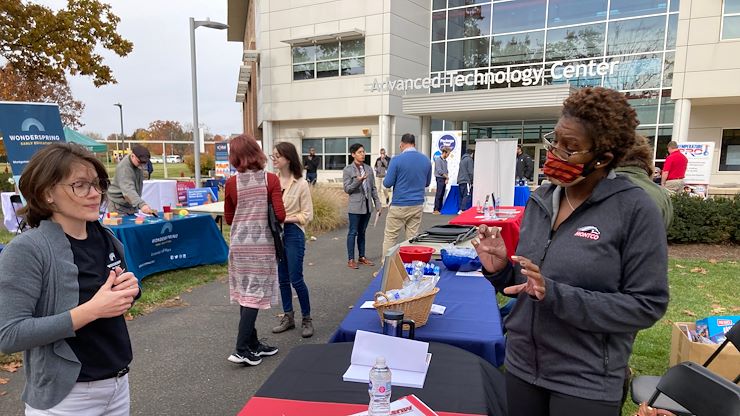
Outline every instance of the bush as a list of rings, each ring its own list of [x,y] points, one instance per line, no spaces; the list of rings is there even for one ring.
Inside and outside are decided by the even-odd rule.
[[[215,170],[215,158],[213,155],[206,153],[200,153],[201,176],[208,176],[210,170]],[[191,173],[195,173],[194,162],[194,156],[191,154],[185,156],[183,161],[187,166]]]
[[[690,196],[684,193],[677,193],[672,196],[674,212],[674,218],[672,226],[668,231],[668,241],[674,243],[740,244],[740,195],[736,195],[732,198],[719,197],[706,200]]]
[[[311,187],[312,198],[314,214],[313,220],[307,225],[307,236],[311,236],[324,232],[333,230],[347,224],[346,216],[342,214],[343,207],[346,205],[346,196],[340,188],[325,187],[320,185],[316,185]]]
[[[14,183],[10,182],[9,179],[12,178],[12,173],[8,172],[0,172],[0,191],[5,192],[13,192],[15,191],[15,187]]]

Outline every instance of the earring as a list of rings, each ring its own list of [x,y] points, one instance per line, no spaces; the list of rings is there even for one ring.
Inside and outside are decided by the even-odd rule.
[[[53,203],[53,200],[51,199],[47,199],[47,203]]]

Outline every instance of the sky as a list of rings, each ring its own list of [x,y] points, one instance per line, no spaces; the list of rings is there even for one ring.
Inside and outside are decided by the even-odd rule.
[[[69,77],[73,96],[85,104],[80,131],[100,133],[105,139],[110,133],[120,134],[119,108],[113,105],[120,102],[123,106],[124,133],[129,136],[136,128],[147,128],[150,122],[157,120],[179,121],[184,127],[192,125],[193,119],[189,18],[193,17],[197,20],[210,20],[227,23],[227,0],[101,0],[111,5],[114,13],[120,18],[118,33],[133,43],[133,52],[122,58],[101,48],[105,63],[110,67],[118,83],[96,88],[89,77]],[[241,62],[243,45],[239,42],[227,42],[226,30],[217,30],[201,27],[195,31],[199,121],[210,133],[226,135],[242,132],[241,106],[235,100],[239,66]],[[57,9],[65,5],[67,1],[51,0],[34,1]]]

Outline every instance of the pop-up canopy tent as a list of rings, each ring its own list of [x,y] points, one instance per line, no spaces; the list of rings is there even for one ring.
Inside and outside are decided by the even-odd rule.
[[[107,153],[107,147],[106,145],[96,141],[93,139],[82,134],[67,127],[63,128],[66,140],[67,141],[76,143],[82,146],[95,153]]]

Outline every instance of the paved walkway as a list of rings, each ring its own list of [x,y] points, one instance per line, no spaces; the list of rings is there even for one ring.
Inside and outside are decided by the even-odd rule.
[[[312,314],[316,330],[314,337],[304,340],[300,335],[300,328],[277,335],[270,332],[270,328],[277,324],[280,307],[260,312],[257,322],[258,335],[281,350],[276,356],[264,358],[261,365],[254,367],[242,367],[227,362],[226,357],[233,351],[239,315],[237,306],[229,304],[226,278],[199,287],[181,296],[186,306],[160,309],[128,323],[134,350],[134,360],[131,366],[130,378],[132,399],[132,415],[235,415],[268,377],[286,354],[296,345],[327,342],[349,308],[366,287],[377,267],[363,267],[357,271],[346,268],[346,228],[320,236],[318,240],[308,243],[304,269],[312,300]],[[0,391],[7,391],[6,395],[0,398],[0,415],[8,416],[23,415],[23,406],[20,397],[24,381],[23,373],[13,374],[0,372],[0,378],[10,378],[8,385],[0,385]],[[367,237],[368,256],[379,265],[384,223],[379,223],[377,228],[369,227]],[[422,229],[437,224],[446,223],[451,217],[424,214]],[[298,301],[294,297],[294,309],[299,310]]]

